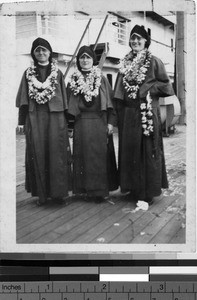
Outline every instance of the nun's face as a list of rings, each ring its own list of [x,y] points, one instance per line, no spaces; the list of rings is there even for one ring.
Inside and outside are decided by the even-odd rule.
[[[39,46],[34,50],[34,54],[36,59],[39,63],[45,63],[49,62],[50,52],[49,50],[43,47]]]
[[[84,53],[80,56],[79,61],[79,62],[81,69],[86,70],[88,70],[92,68],[93,64],[93,58],[87,54],[85,53]]]
[[[146,39],[137,34],[134,33],[130,38],[130,42],[131,48],[134,50],[132,51],[138,52],[144,49],[145,47]]]

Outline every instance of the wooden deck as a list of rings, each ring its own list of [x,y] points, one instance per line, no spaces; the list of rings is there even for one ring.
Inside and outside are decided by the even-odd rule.
[[[24,165],[25,149],[25,140],[23,135],[17,135],[17,193],[16,197],[17,209],[17,243],[52,243],[60,244],[75,243],[94,243],[109,243],[140,244],[144,243],[155,244],[177,244],[185,243],[185,232],[186,216],[185,211],[186,167],[185,163],[186,145],[186,127],[177,125],[175,133],[164,139],[165,154],[169,183],[169,189],[165,190],[161,196],[156,198],[154,204],[146,211],[141,210],[135,211],[136,203],[126,202],[119,191],[113,192],[105,202],[98,204],[86,201],[82,197],[70,196],[62,206],[49,201],[46,205],[39,207],[36,204],[36,197],[32,198],[30,194],[26,193],[24,187],[25,169]],[[115,135],[115,144],[117,152],[117,135]]]

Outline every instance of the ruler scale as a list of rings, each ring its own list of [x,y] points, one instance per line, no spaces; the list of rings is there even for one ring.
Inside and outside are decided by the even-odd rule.
[[[41,282],[34,281],[30,282],[0,282],[0,299],[3,300],[121,300],[193,300],[197,300],[197,282],[161,282],[138,282],[134,283],[126,282],[86,282],[60,281],[62,282],[51,281]]]

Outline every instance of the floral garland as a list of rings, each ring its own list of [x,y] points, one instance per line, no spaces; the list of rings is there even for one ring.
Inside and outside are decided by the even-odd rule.
[[[138,90],[139,90],[139,86],[144,82],[148,68],[149,68],[152,55],[151,54],[147,49],[144,49],[136,54],[132,51],[129,52],[122,61],[122,65],[119,72],[123,74],[123,83],[125,88],[129,94],[129,98],[136,99]]]
[[[141,84],[144,82],[148,68],[149,68],[152,55],[147,49],[145,49],[137,53],[135,53],[132,51],[129,52],[122,61],[121,64],[120,73],[123,74],[123,83],[124,87],[128,94],[128,97],[132,99],[137,99],[137,94]],[[143,101],[140,106],[141,110],[141,119],[143,131],[144,135],[149,136],[153,132],[152,107],[151,103],[152,101],[149,92],[144,103]]]
[[[32,66],[27,69],[26,73],[26,77],[28,82],[29,92],[29,96],[31,99],[35,99],[35,101],[39,104],[44,104],[50,101],[55,94],[56,84],[58,83],[57,81],[58,69],[57,64],[55,60],[52,60],[51,65],[51,72],[50,74],[43,83],[39,81],[36,77],[37,76],[36,71],[36,66],[32,62]]]
[[[85,100],[88,102],[92,101],[92,97],[96,97],[99,93],[99,88],[101,84],[101,71],[98,67],[94,66],[90,69],[92,70],[85,76],[79,71],[74,72],[71,76],[70,81],[69,80],[71,90],[74,91],[74,95],[76,95],[80,93],[84,95]]]
[[[151,133],[153,133],[153,121],[152,117],[153,115],[152,110],[152,106],[151,104],[152,100],[150,96],[150,92],[149,91],[146,97],[146,102],[140,104],[141,112],[141,119],[143,131],[144,135],[149,136],[150,136]]]

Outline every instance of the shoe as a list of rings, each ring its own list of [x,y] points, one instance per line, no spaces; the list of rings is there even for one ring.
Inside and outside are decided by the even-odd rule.
[[[134,196],[133,193],[129,193],[124,196],[124,200],[128,201],[133,202],[137,201],[137,197]]]
[[[94,197],[95,204],[96,203],[98,204],[104,202],[104,198],[101,196],[98,196]]]
[[[52,202],[53,201],[56,203],[60,204],[64,204],[65,202],[63,198],[52,198]]]
[[[39,201],[41,200],[37,200],[36,202],[37,206],[43,206],[45,204]]]
[[[150,207],[154,202],[153,198],[148,197],[144,200],[149,204]]]

